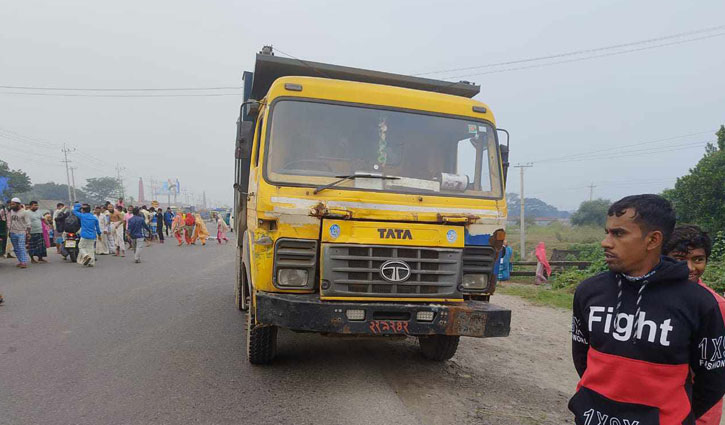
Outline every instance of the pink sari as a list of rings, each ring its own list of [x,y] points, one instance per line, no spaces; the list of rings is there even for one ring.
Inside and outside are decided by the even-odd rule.
[[[45,247],[48,248],[52,245],[50,243],[49,232],[49,228],[45,221],[43,220],[41,221],[42,227],[42,231]]]

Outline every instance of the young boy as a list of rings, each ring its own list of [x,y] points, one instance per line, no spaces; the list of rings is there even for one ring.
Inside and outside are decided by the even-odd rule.
[[[692,282],[696,282],[704,287],[706,285],[701,278],[705,271],[712,247],[712,242],[708,234],[695,225],[682,225],[675,228],[669,240],[665,245],[663,251],[665,255],[680,261],[687,262],[689,273],[688,279]],[[696,421],[696,425],[716,425],[720,424],[723,406],[723,401],[721,400],[716,404]],[[716,294],[721,310],[725,310],[725,299]]]
[[[677,260],[687,262],[690,281],[702,283],[701,277],[704,273],[711,252],[712,244],[710,237],[696,225],[682,225],[675,228],[670,239],[664,248],[664,254]]]

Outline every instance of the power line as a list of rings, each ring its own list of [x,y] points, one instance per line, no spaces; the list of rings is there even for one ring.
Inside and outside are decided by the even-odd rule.
[[[416,76],[471,70],[517,64],[558,58],[579,55],[594,53],[607,50],[618,49],[637,45],[646,44],[662,41],[685,36],[717,31],[725,28],[725,25],[718,26],[680,33],[654,38],[594,48],[583,49],[555,54],[515,60],[501,62],[482,65],[425,72],[412,75]]]
[[[208,87],[188,87],[166,88],[154,88],[150,87],[140,88],[91,88],[69,87],[49,87],[27,86],[4,85],[0,85],[0,88],[5,89],[35,90],[48,91],[86,91],[109,92],[123,92],[174,91],[204,91],[227,90],[236,90],[243,88],[240,86],[230,86]]]
[[[715,130],[704,131],[691,133],[675,136],[647,141],[640,142],[629,144],[610,146],[606,148],[591,151],[587,151],[574,154],[567,154],[567,155],[551,157],[537,160],[531,162],[537,163],[553,161],[563,159],[574,159],[583,156],[589,156],[593,154],[605,152],[607,153],[611,153],[613,149],[625,148],[626,149],[633,147],[660,143],[677,139],[704,134],[714,134]]]
[[[725,32],[706,36],[673,42],[660,44],[654,46],[650,46],[633,49],[624,50],[579,58],[525,66],[506,68],[477,73],[452,76],[443,78],[444,79],[455,79],[459,78],[477,76],[514,71],[551,66],[561,64],[577,62],[587,60],[604,57],[614,56],[629,53],[676,45],[697,41],[708,39],[725,35]]]
[[[234,96],[242,96],[238,93],[218,93],[196,94],[165,94],[151,95],[137,94],[139,95],[131,94],[90,94],[82,93],[84,94],[68,93],[46,93],[14,92],[0,91],[0,95],[13,95],[36,96],[68,97],[84,97],[117,98],[159,98],[182,97],[211,97]]]
[[[667,147],[670,149],[652,148],[615,152],[608,154],[601,154],[589,157],[584,157],[569,159],[562,159],[554,161],[549,161],[549,163],[572,162],[586,161],[593,160],[612,159],[625,157],[634,154],[641,154],[645,153],[650,154],[655,154],[690,149],[693,147],[705,147],[709,142],[698,142],[694,143],[690,143],[671,146]]]

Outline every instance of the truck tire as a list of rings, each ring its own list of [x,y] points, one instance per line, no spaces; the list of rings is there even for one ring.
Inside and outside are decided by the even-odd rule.
[[[277,326],[254,324],[251,310],[247,314],[248,318],[247,325],[247,355],[250,363],[258,365],[263,365],[271,363],[276,355],[277,343]]]
[[[418,337],[422,354],[426,359],[434,361],[444,361],[453,357],[456,353],[460,338],[459,336],[437,335],[433,335],[429,336],[422,336]]]
[[[246,273],[241,256],[238,255],[237,259],[235,289],[235,304],[240,311],[247,311],[249,307],[249,292]],[[237,253],[239,254],[242,250],[237,247]]]

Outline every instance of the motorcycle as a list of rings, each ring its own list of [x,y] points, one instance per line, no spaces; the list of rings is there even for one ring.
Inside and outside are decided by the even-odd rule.
[[[61,254],[64,258],[70,257],[71,262],[76,262],[78,255],[79,251],[78,244],[80,240],[80,235],[75,232],[67,232],[64,237],[63,242],[61,249]]]

